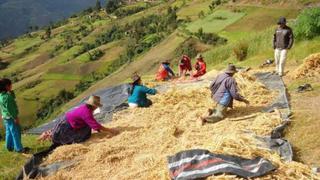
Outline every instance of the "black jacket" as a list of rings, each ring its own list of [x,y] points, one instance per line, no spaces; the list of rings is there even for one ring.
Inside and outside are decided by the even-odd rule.
[[[283,27],[285,28],[277,28],[274,34],[273,43],[273,48],[276,49],[291,49],[292,45],[293,45],[294,39],[293,33],[291,28],[287,26]]]

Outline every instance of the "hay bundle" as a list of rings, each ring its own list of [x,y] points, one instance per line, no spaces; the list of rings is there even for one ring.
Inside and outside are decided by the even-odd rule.
[[[225,120],[214,124],[208,124],[204,126],[200,126],[197,122],[199,117],[211,107],[215,104],[211,100],[209,90],[203,87],[181,88],[177,87],[172,89],[165,93],[157,95],[152,98],[154,105],[149,108],[130,109],[119,112],[114,115],[114,121],[107,125],[113,128],[117,128],[121,133],[113,137],[105,137],[100,134],[94,134],[90,140],[83,144],[89,151],[77,153],[73,158],[79,160],[76,166],[69,169],[62,170],[52,176],[46,177],[46,179],[165,179],[169,179],[167,165],[166,157],[183,150],[199,148],[208,150],[215,153],[221,153],[225,154],[236,155],[247,158],[252,158],[258,156],[264,157],[272,161],[275,165],[280,166],[278,170],[262,178],[263,179],[272,179],[297,178],[312,177],[311,172],[308,167],[297,163],[283,163],[278,155],[266,149],[262,149],[257,146],[258,142],[253,135],[266,135],[270,133],[273,128],[280,124],[281,120],[277,113],[268,114],[262,113],[258,113],[256,117],[240,121],[229,121]],[[241,76],[242,82],[239,78],[239,85],[243,94],[252,94],[255,90],[257,95],[248,98],[253,102],[258,102],[258,104],[252,104],[252,110],[245,109],[243,105],[239,103],[235,103],[235,110],[230,114],[235,115],[250,113],[257,113],[260,107],[264,102],[257,99],[264,99],[269,102],[272,101],[274,94],[267,91],[257,82],[245,76]],[[48,160],[62,161],[63,157],[56,156],[67,148],[69,152],[78,152],[79,148],[75,145],[73,149],[69,149],[71,146],[65,146],[57,149],[49,156]],[[237,177],[230,175],[219,175],[208,179],[234,179]]]
[[[320,53],[316,53],[318,54],[313,54],[304,59],[304,60],[303,64],[298,67],[291,75],[292,78],[295,79],[310,77],[316,77],[320,75]]]

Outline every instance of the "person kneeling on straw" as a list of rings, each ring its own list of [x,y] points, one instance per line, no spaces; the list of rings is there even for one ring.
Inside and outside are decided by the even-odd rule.
[[[217,103],[216,108],[213,110],[209,110],[209,116],[205,117],[202,117],[201,120],[202,124],[206,123],[206,122],[210,123],[214,123],[219,121],[225,118],[226,116],[227,109],[228,107],[232,108],[233,106],[233,99],[243,102],[249,105],[249,101],[239,94],[237,84],[235,78],[233,77],[235,73],[237,73],[236,67],[232,64],[229,64],[227,69],[223,73],[218,75],[215,80],[211,83],[210,88],[212,95],[213,100]]]

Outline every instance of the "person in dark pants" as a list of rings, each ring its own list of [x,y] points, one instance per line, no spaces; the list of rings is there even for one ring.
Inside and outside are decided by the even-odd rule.
[[[133,81],[131,85],[130,95],[128,99],[128,101],[129,107],[133,108],[140,107],[148,107],[152,105],[152,101],[147,98],[147,94],[155,95],[157,93],[156,89],[152,89],[144,86],[143,87],[140,75],[134,74],[132,78],[132,82]]]
[[[80,143],[85,141],[91,137],[92,129],[99,132],[101,131],[108,132],[112,134],[116,134],[119,132],[113,129],[107,128],[103,126],[97,122],[93,115],[94,110],[95,110],[103,105],[100,102],[100,96],[91,96],[85,103],[68,112],[58,120],[58,124],[51,130],[44,133],[40,136],[39,140],[51,139],[53,143],[53,146],[57,147],[58,146],[67,144]]]
[[[230,64],[224,73],[221,74],[217,76],[215,80],[211,83],[210,88],[212,95],[213,100],[217,103],[216,107],[213,111],[209,113],[210,115],[206,117],[201,117],[202,124],[206,123],[206,122],[210,123],[214,123],[224,119],[227,115],[227,109],[228,107],[232,108],[233,106],[233,99],[243,102],[249,105],[249,101],[239,94],[237,84],[235,78],[233,77],[234,75],[237,71],[235,66],[231,64]]]
[[[0,106],[2,118],[4,122],[6,135],[5,136],[5,145],[9,152],[10,151],[15,151],[21,153],[25,153],[29,151],[30,149],[26,147],[25,148],[22,146],[21,139],[21,132],[19,118],[18,119],[19,112],[17,104],[15,99],[16,99],[14,92],[12,90],[12,84],[11,80],[7,79],[1,79],[0,82]]]
[[[293,33],[291,28],[286,25],[286,18],[282,17],[281,17],[278,22],[278,27],[275,32],[274,34],[273,41],[273,47],[275,51],[274,53],[275,59],[276,68],[275,71],[279,76],[283,76],[284,72],[284,68],[287,56],[287,52],[291,49],[293,45],[294,39]]]

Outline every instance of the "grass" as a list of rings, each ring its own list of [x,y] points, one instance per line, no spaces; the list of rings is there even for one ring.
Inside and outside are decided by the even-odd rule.
[[[11,52],[17,55],[23,53],[25,49],[26,49],[35,45],[43,41],[39,38],[41,37],[30,38],[25,37],[21,38],[20,38],[14,41],[15,42],[11,45],[14,47],[14,50]]]
[[[177,14],[179,20],[180,19],[185,19],[188,17],[189,17],[193,20],[199,19],[198,18],[198,14],[202,11],[206,14],[208,14],[210,11],[209,6],[211,2],[210,0],[196,0],[194,1],[189,1],[184,7],[179,10]]]
[[[9,179],[7,180],[13,179],[17,176],[25,162],[28,160],[30,155],[25,155],[13,152],[8,152],[4,146],[5,142],[0,140],[0,179]],[[39,152],[46,149],[50,146],[49,143],[40,144],[36,139],[38,137],[34,136],[28,135],[23,135],[22,138],[22,143],[25,147],[29,147],[33,150],[30,152],[34,153]]]
[[[197,32],[199,28],[203,28],[203,31],[206,32],[211,32],[216,33],[222,30],[227,26],[235,22],[245,15],[244,13],[235,13],[228,10],[221,10],[223,9],[215,11],[213,13],[207,16],[202,19],[197,19],[199,20],[190,23],[187,27],[188,30],[192,32]],[[223,18],[221,19],[218,18]]]
[[[273,25],[276,25],[276,23],[279,18],[279,17],[283,16],[290,20],[290,19],[294,18],[299,14],[299,10],[297,9],[283,9],[285,8],[280,9],[263,7],[249,7],[243,6],[245,7],[238,7],[236,8],[247,15],[242,18],[242,19],[232,24],[225,29],[226,31],[231,32],[253,32],[262,31],[268,28]],[[228,7],[231,8],[233,7]]]

